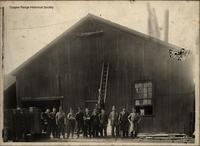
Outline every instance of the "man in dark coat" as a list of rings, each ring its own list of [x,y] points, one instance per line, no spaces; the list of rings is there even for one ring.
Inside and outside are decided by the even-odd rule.
[[[50,136],[50,109],[46,109],[46,110],[43,115],[44,123],[45,129],[44,130],[48,136],[49,138]]]
[[[114,107],[113,105],[112,110],[109,115],[110,123],[111,127],[111,131],[112,137],[119,136],[119,131],[118,126],[119,128],[118,123],[118,119],[119,115],[116,111],[115,106]]]
[[[14,141],[24,141],[25,127],[25,119],[24,114],[22,109],[18,107],[15,111],[14,109],[14,115],[13,122],[14,134],[13,132],[14,136]]]
[[[51,132],[54,138],[55,138],[57,134],[57,130],[56,119],[56,108],[53,108],[51,113],[50,114],[50,134]]]
[[[84,137],[88,137],[88,133],[91,138],[91,116],[87,107],[85,110],[85,112],[83,117],[84,121]]]
[[[72,108],[70,108],[70,111],[67,116],[67,121],[68,119],[67,124],[67,138],[69,138],[71,132],[71,137],[73,138],[75,127],[75,116],[73,112]]]
[[[102,137],[104,132],[104,136],[107,136],[107,129],[108,119],[108,115],[106,114],[104,109],[101,109],[101,113],[99,115],[99,120],[100,124],[99,128],[100,132],[100,134]]]
[[[82,111],[82,110],[79,106],[78,111],[76,114],[75,119],[76,117],[77,127],[77,138],[79,138],[80,132],[81,131],[83,131],[84,127],[83,129],[84,122],[83,118],[84,114]]]
[[[93,137],[98,137],[99,127],[99,116],[97,112],[96,107],[93,111],[93,112],[91,116],[91,128]]]
[[[128,137],[129,122],[128,119],[129,114],[126,112],[126,108],[123,108],[121,112],[120,113],[119,118],[120,122],[120,126],[122,133],[123,137]]]

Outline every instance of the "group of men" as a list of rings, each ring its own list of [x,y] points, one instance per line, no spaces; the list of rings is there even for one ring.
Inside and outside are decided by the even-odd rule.
[[[111,129],[111,133],[112,137],[127,137],[129,136],[129,132],[131,133],[131,137],[135,137],[137,136],[138,124],[141,120],[140,115],[136,112],[134,108],[133,108],[131,113],[128,113],[124,107],[120,113],[116,112],[115,105],[114,107],[113,105],[112,110],[109,114],[106,113],[104,109],[102,109],[94,108],[92,112],[91,113],[87,107],[84,112],[79,106],[77,114],[76,112],[75,114],[73,110],[71,107],[68,114],[64,114],[66,113],[62,110],[62,107],[60,107],[58,112],[56,112],[56,108],[52,108],[52,112],[48,109],[43,113],[41,114],[41,118],[43,127],[43,131],[45,131],[49,137],[52,134],[54,138],[60,138],[61,136],[65,139],[65,131],[67,134],[67,138],[71,137],[73,138],[75,130],[76,130],[77,134],[77,138],[79,138],[80,134],[83,133],[83,137],[107,137],[107,132],[108,120],[110,120]]]

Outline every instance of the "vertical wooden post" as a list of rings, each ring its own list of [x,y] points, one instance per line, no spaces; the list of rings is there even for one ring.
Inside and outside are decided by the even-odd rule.
[[[19,85],[17,79],[16,80],[16,95],[17,107],[21,107],[21,102],[20,98]]]

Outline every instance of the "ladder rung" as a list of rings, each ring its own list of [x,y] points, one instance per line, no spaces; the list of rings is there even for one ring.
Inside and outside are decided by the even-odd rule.
[[[108,77],[109,67],[109,63],[105,63],[103,62],[102,66],[101,79],[100,88],[101,90],[100,95],[100,99],[98,100],[104,100],[105,103],[106,93],[106,92]]]

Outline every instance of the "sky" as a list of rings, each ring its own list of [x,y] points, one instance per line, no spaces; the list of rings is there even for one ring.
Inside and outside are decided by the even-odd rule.
[[[57,2],[53,1],[47,2],[35,2],[31,1],[27,2],[12,2],[0,2],[0,5],[5,7],[4,21],[5,23],[4,36],[4,73],[7,74],[16,68],[25,61],[57,37],[71,26],[89,13],[93,14],[130,28],[143,33],[148,34],[148,21],[147,1],[137,1],[133,2],[127,1],[103,1],[99,2],[93,1],[63,1]],[[150,2],[151,7],[155,8],[156,13],[161,32],[161,40],[163,39],[164,15],[166,9],[169,9],[169,43],[188,49],[195,53],[198,31],[199,33],[199,5],[197,1],[171,1],[173,2],[165,1],[152,1]],[[52,8],[23,8],[26,6],[49,6]]]

